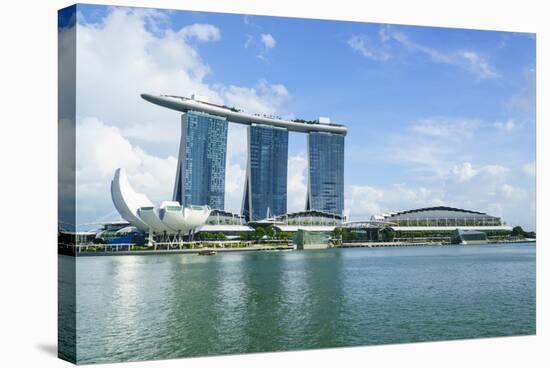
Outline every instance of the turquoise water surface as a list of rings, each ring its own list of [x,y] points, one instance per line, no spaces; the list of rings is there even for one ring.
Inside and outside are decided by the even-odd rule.
[[[535,244],[508,245],[451,246],[343,249],[282,252],[242,252],[205,257],[196,255],[121,256],[73,258],[59,255],[60,269],[76,268],[76,302],[72,302],[72,293],[60,291],[60,302],[64,311],[76,311],[77,358],[78,363],[89,363],[334,347],[535,334]],[[69,327],[75,322],[68,312],[59,316],[60,328]],[[60,352],[67,351],[66,357],[75,359],[66,345],[70,339],[59,343]]]

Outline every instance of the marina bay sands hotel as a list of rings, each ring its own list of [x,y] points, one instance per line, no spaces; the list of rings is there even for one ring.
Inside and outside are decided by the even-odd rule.
[[[287,185],[288,143],[289,131],[307,133],[308,179],[305,209],[320,211],[333,214],[342,215],[344,203],[344,144],[347,128],[342,125],[331,123],[328,118],[320,118],[319,121],[288,120],[244,113],[236,109],[211,103],[206,99],[195,95],[190,98],[176,96],[141,94],[142,98],[152,103],[181,112],[181,136],[177,169],[173,195],[173,200],[184,206],[207,205],[215,209],[224,209],[228,122],[247,125],[247,165],[242,208],[242,214],[246,221],[256,221],[271,217],[285,214],[287,210]]]

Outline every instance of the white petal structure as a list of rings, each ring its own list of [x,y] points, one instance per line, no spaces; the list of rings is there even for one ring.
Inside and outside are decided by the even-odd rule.
[[[111,183],[111,194],[114,205],[121,217],[140,230],[145,231],[149,231],[149,226],[139,216],[138,211],[140,207],[154,207],[153,203],[144,195],[139,193],[136,193],[132,187],[131,187],[124,169],[119,168],[115,172],[114,178]]]
[[[155,208],[152,202],[148,199],[146,195],[138,193],[131,187],[124,169],[120,168],[115,171],[114,177],[111,183],[111,194],[114,205],[121,217],[137,228],[142,231],[150,231],[160,234],[177,234],[186,235],[204,225],[211,211],[208,206],[200,206],[182,207],[179,202],[168,201],[162,202],[160,210]]]
[[[152,207],[143,207],[139,208],[138,213],[139,217],[152,229],[156,232],[165,233],[163,232],[169,233],[173,233],[175,229],[172,229],[165,225],[161,219],[160,220],[159,212],[157,209],[151,206]]]
[[[210,215],[211,211],[210,207],[206,206],[192,206],[190,207],[185,207],[183,211],[186,224],[192,229],[195,229],[201,227],[205,224],[207,220]]]
[[[204,225],[210,213],[210,209],[206,206],[195,206],[183,208],[178,202],[172,201],[166,201],[161,203],[160,211],[163,224],[167,227],[183,234],[187,234],[188,232]]]

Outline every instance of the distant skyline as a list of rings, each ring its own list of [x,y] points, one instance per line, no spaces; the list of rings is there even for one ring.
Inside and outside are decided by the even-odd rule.
[[[303,19],[84,5],[78,5],[77,30],[77,211],[79,224],[115,218],[108,185],[116,167],[124,167],[137,191],[145,193],[156,203],[171,199],[178,153],[180,114],[153,105],[139,98],[141,93],[188,95],[198,93],[218,102],[250,112],[292,118],[316,119],[323,115],[348,127],[345,156],[345,211],[353,221],[383,212],[437,205],[445,205],[481,211],[504,218],[509,224],[535,230],[535,38],[533,34]],[[240,213],[246,163],[245,127],[229,124],[225,195],[226,210]],[[289,133],[288,211],[304,210],[307,182],[306,138],[303,134]],[[68,22],[60,28],[75,26]]]

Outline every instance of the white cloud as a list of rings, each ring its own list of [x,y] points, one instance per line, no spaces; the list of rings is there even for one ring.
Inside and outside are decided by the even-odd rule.
[[[506,167],[501,165],[494,164],[492,165],[487,165],[480,168],[480,172],[486,174],[491,177],[496,178],[504,178],[509,174],[510,170],[510,169]]]
[[[228,162],[236,163],[240,163],[244,166],[246,164],[247,146],[247,126],[236,124],[230,123],[228,126],[227,155]]]
[[[209,24],[195,24],[188,26],[184,27],[177,33],[186,39],[195,39],[202,42],[217,41],[221,39],[220,30],[216,27]]]
[[[121,132],[124,137],[138,140],[154,142],[179,142],[180,138],[178,134],[179,130],[178,128],[180,125],[171,121],[163,121],[163,122],[135,124],[130,126],[121,128]]]
[[[521,200],[525,198],[526,194],[522,189],[505,183],[498,187],[499,192],[503,195],[505,199],[510,200]]]
[[[420,175],[425,179],[445,179],[453,170],[457,172],[463,169],[461,165],[466,162],[474,163],[489,145],[493,144],[491,140],[497,139],[494,133],[496,127],[501,125],[496,122],[487,122],[477,118],[447,117],[429,117],[412,122],[404,133],[399,133],[387,136],[384,147],[384,160],[399,164],[410,163],[405,170]],[[506,162],[497,163],[486,163],[476,166],[476,170],[488,175]],[[500,129],[517,129],[518,125],[509,119]],[[466,181],[466,176],[462,176]]]
[[[88,117],[77,122],[76,137],[76,144],[77,170],[76,174],[77,186],[77,205],[79,217],[82,217],[85,222],[90,222],[108,213],[113,211],[110,196],[110,181],[116,169],[121,166],[126,169],[131,183],[137,191],[144,193],[154,202],[158,204],[163,200],[170,200],[173,188],[169,185],[174,181],[177,160],[173,155],[162,159],[148,154],[138,147],[133,145],[123,136],[121,131],[118,127],[110,126],[96,118]]]
[[[394,184],[383,187],[379,187],[364,185],[351,185],[346,187],[345,200],[345,213],[348,213],[349,220],[369,219],[371,216],[390,211],[394,211],[440,205],[444,204],[441,193],[425,187],[412,187],[402,184]]]
[[[288,91],[284,85],[278,84],[271,85],[264,80],[260,80],[255,87],[241,87],[232,85],[228,86],[216,86],[228,106],[246,106],[246,112],[267,115],[272,115],[277,113],[282,105],[289,99],[290,95]]]
[[[412,51],[416,51],[426,55],[434,62],[453,65],[466,70],[474,74],[480,79],[487,79],[498,78],[499,74],[495,71],[486,59],[477,53],[469,50],[463,51],[458,51],[446,52],[414,42],[408,38],[408,36],[401,32],[395,32],[389,31],[385,38],[390,38],[396,41]]]
[[[225,198],[225,210],[235,213],[241,213],[242,199],[244,188],[244,184],[246,172],[247,158],[247,126],[236,124],[229,124],[228,131],[226,167]]]
[[[382,212],[393,211],[436,205],[445,205],[487,212],[496,216],[501,216],[510,224],[520,224],[526,228],[535,229],[535,183],[529,176],[534,174],[534,162],[518,166],[514,161],[507,161],[499,155],[494,155],[494,149],[480,148],[480,142],[495,134],[493,125],[480,122],[480,126],[488,128],[478,131],[470,137],[461,134],[460,139],[456,139],[451,129],[439,129],[435,135],[433,130],[411,129],[388,136],[384,143],[384,156],[380,159],[403,168],[404,173],[395,175],[396,180],[405,180],[406,185],[365,186],[360,183],[349,184],[346,188],[346,213],[350,211],[351,219],[363,219]],[[516,173],[523,171],[528,177]],[[380,147],[375,147],[375,152],[380,152]],[[487,164],[488,159],[496,160]]]
[[[502,130],[506,132],[510,132],[516,128],[517,126],[517,124],[511,119],[510,119],[505,122],[496,122],[492,125],[496,128]]]
[[[493,182],[495,183],[506,179],[510,171],[510,169],[504,166],[496,164],[483,165],[476,168],[469,162],[464,162],[460,164],[454,165],[450,172],[451,176],[450,179],[456,180],[460,183],[464,183],[469,181],[476,176],[482,181],[486,182]]]
[[[472,51],[465,51],[460,54],[467,62],[465,67],[475,74],[481,79],[499,78],[499,74],[493,70],[492,66],[490,65],[488,61],[477,53]]]
[[[466,162],[460,165],[455,165],[451,171],[454,176],[456,177],[459,182],[464,182],[468,181],[476,175],[477,173],[469,162]]]
[[[261,41],[267,50],[268,49],[272,49],[276,47],[276,41],[274,37],[270,34],[269,33],[267,34],[261,34],[260,37]]]
[[[384,61],[388,60],[392,57],[387,51],[381,50],[379,46],[374,46],[370,44],[369,39],[366,35],[355,35],[348,39],[347,44],[354,50],[358,52],[365,57],[375,61]],[[385,34],[383,37],[385,40]]]
[[[240,213],[242,204],[242,198],[244,191],[244,181],[246,173],[246,169],[242,165],[236,164],[232,164],[228,163],[226,167],[225,192],[225,209],[230,212],[236,213]]]
[[[422,185],[396,184],[383,186],[351,185],[346,186],[345,201],[345,213],[349,215],[351,220],[367,219],[374,215],[387,212],[443,205],[486,212],[492,215],[499,216],[512,225],[521,224],[530,229],[535,229],[535,189],[529,190],[506,181],[515,179],[503,173],[509,173],[509,168],[490,165],[475,168],[473,164],[465,163],[457,168],[457,177],[452,172],[445,184],[427,187]],[[460,175],[468,180],[460,181]]]
[[[78,131],[80,145],[77,154],[78,176],[79,222],[87,222],[113,210],[108,187],[115,168],[124,166],[136,190],[146,194],[155,202],[171,199],[178,151],[167,157],[157,157],[137,146],[135,141],[143,141],[178,144],[180,129],[180,114],[151,104],[141,99],[140,93],[174,94],[188,96],[195,93],[209,97],[212,102],[234,106],[251,113],[279,114],[290,95],[286,86],[259,80],[254,87],[206,83],[205,77],[211,73],[210,67],[201,57],[198,50],[191,42],[210,42],[222,39],[220,28],[210,24],[192,24],[174,30],[169,27],[159,27],[170,20],[163,12],[151,12],[115,7],[102,20],[91,24],[81,17],[78,24],[77,71],[77,103]],[[240,211],[246,157],[241,156],[246,146],[243,142],[243,128],[230,126],[229,133],[226,185],[228,192],[226,199],[231,210]],[[72,50],[65,48],[67,54]]]
[[[202,59],[197,49],[188,43],[189,38],[205,42],[220,39],[220,30],[213,25],[201,24],[189,25],[180,29],[153,32],[148,30],[147,24],[161,16],[156,13],[141,12],[134,9],[114,8],[100,23],[79,23],[77,55],[78,65],[77,103],[79,116],[97,116],[113,125],[129,127],[126,133],[132,136],[146,137],[151,136],[156,142],[165,138],[149,134],[152,126],[166,127],[173,122],[173,131],[176,136],[179,129],[179,113],[155,106],[141,99],[140,93],[174,94],[188,96],[195,93],[209,97],[212,102],[229,105],[239,103],[238,107],[247,111],[272,114],[279,111],[289,94],[285,87],[278,84],[272,85],[261,79],[255,87],[205,83],[204,78],[211,73],[210,68]]]
[[[351,37],[347,42],[350,47],[364,56],[373,60],[383,62],[392,58],[392,51],[398,44],[411,52],[417,52],[426,56],[432,61],[436,63],[446,64],[461,68],[477,76],[478,79],[491,79],[500,77],[485,57],[474,51],[470,50],[465,50],[443,51],[411,40],[405,33],[396,31],[390,26],[382,26],[378,33],[378,40],[374,40],[365,35],[356,35]]]
[[[431,117],[414,121],[403,134],[388,135],[384,148],[384,159],[392,163],[403,164],[408,164],[406,170],[413,174],[415,179],[445,179],[454,166],[468,160],[468,149],[462,149],[457,151],[457,147],[467,148],[483,124],[480,119],[472,118]]]
[[[307,192],[307,167],[308,169],[307,160],[304,153],[293,156],[289,156],[288,160],[287,193],[287,208],[288,212],[302,211],[305,209],[305,205]]]

